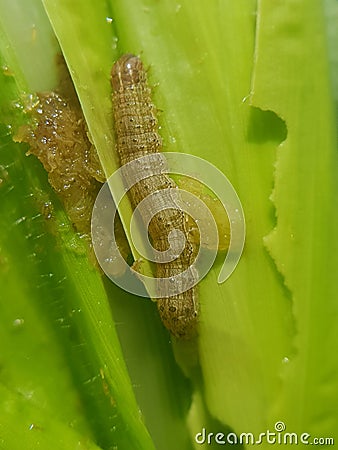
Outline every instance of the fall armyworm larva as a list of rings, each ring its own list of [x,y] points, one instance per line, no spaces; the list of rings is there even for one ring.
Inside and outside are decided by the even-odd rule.
[[[160,152],[162,144],[161,139],[158,133],[158,125],[156,115],[156,109],[151,99],[151,90],[147,82],[147,76],[142,62],[139,57],[129,54],[125,54],[114,64],[111,73],[111,81],[113,92],[113,104],[117,151],[121,165],[125,164],[145,155]],[[156,278],[169,278],[190,268],[196,256],[196,245],[189,234],[187,215],[177,207],[176,203],[169,199],[166,204],[166,208],[155,214],[149,224],[148,231],[154,249],[164,253],[169,247],[168,236],[171,231],[179,230],[185,238],[185,245],[181,253],[172,262],[156,263]],[[198,317],[198,305],[196,288],[193,287],[180,294],[159,298],[157,304],[160,316],[167,329],[178,338],[189,339],[196,334]],[[177,187],[173,180],[165,174],[152,175],[134,184],[129,191],[129,195],[132,207],[136,208],[141,201],[151,194],[162,189],[173,188]],[[138,170],[143,168],[132,164],[130,176],[133,177]],[[192,268],[188,275],[195,279],[197,275]]]

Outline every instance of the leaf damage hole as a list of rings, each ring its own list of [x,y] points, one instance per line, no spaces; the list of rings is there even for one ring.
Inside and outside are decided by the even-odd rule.
[[[274,142],[279,144],[285,140],[287,136],[287,127],[285,121],[274,112],[270,110],[265,110],[255,107],[250,107],[249,123],[247,133],[247,138],[249,142],[260,144],[270,142]]]

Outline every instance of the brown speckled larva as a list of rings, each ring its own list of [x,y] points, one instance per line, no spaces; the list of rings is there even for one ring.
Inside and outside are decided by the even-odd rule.
[[[125,54],[113,65],[111,76],[111,82],[113,90],[113,103],[116,138],[116,146],[121,166],[142,156],[159,152],[162,145],[161,139],[158,133],[158,127],[156,115],[156,109],[151,100],[151,91],[147,83],[146,71],[139,57],[129,54]],[[168,204],[167,209],[161,211],[154,215],[149,225],[148,232],[154,248],[159,251],[165,251],[168,247],[168,235],[171,230],[178,229],[183,233],[186,239],[185,246],[182,252],[174,261],[156,264],[156,278],[168,278],[182,272],[190,267],[196,255],[196,245],[192,241],[187,228],[187,215],[176,207],[176,203]],[[198,303],[196,297],[196,288],[192,288],[182,293],[171,297],[159,298],[157,304],[162,321],[168,330],[178,338],[189,339],[196,335],[198,316]],[[134,209],[145,198],[154,192],[163,189],[176,187],[174,181],[165,174],[151,176],[135,184],[129,191],[130,200]],[[137,172],[137,167],[130,169]],[[191,276],[197,277],[192,271]]]

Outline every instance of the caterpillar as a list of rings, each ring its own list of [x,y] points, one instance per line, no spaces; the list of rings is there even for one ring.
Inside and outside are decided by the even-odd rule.
[[[117,153],[122,166],[143,156],[160,152],[162,145],[161,138],[158,133],[158,123],[156,115],[156,109],[151,99],[151,90],[148,84],[146,71],[140,58],[131,54],[125,54],[119,58],[112,67],[111,76],[112,94]],[[168,237],[171,232],[178,230],[185,239],[184,249],[173,261],[156,263],[156,279],[169,278],[187,270],[189,280],[196,279],[197,275],[191,267],[196,255],[197,247],[189,232],[188,215],[178,208],[174,200],[166,196],[166,208],[156,212],[149,223],[148,232],[154,249],[160,252],[164,252],[169,248]],[[162,322],[174,337],[185,339],[190,339],[196,335],[198,319],[199,307],[196,288],[193,287],[179,294],[173,296],[165,295],[157,300],[157,306]],[[128,193],[132,207],[135,209],[140,202],[150,195],[159,191],[177,187],[173,180],[163,172],[146,178],[134,184],[130,189]],[[134,178],[143,166],[131,165],[129,176]],[[153,210],[158,210],[155,204]],[[158,160],[153,164],[159,164]],[[182,285],[186,282],[182,279]]]

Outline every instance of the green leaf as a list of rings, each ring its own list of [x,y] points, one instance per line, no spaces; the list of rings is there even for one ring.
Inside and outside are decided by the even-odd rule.
[[[80,450],[99,450],[99,448],[82,434],[79,433],[67,424],[64,417],[60,419],[53,414],[47,414],[45,408],[41,408],[32,402],[27,400],[25,396],[20,393],[14,392],[0,384],[1,412],[2,418],[0,424],[1,441],[0,448],[21,449],[24,442],[25,449],[30,450],[36,449],[38,444],[42,448],[77,448]]]
[[[272,200],[276,210],[277,224],[264,240],[289,293],[295,327],[294,347],[281,373],[282,391],[273,414],[276,419],[287,417],[287,426],[294,431],[307,431],[316,436],[336,436],[337,422],[338,379],[334,374],[338,368],[338,362],[331,352],[338,344],[337,321],[337,289],[335,270],[338,266],[337,242],[334,238],[338,224],[338,213],[333,207],[337,193],[337,171],[338,167],[337,150],[337,138],[327,55],[324,17],[321,3],[316,1],[296,5],[279,3],[273,7],[265,0],[261,4],[256,58],[253,103],[263,109],[272,109],[285,120],[288,132],[287,138],[277,150],[276,157]]]

